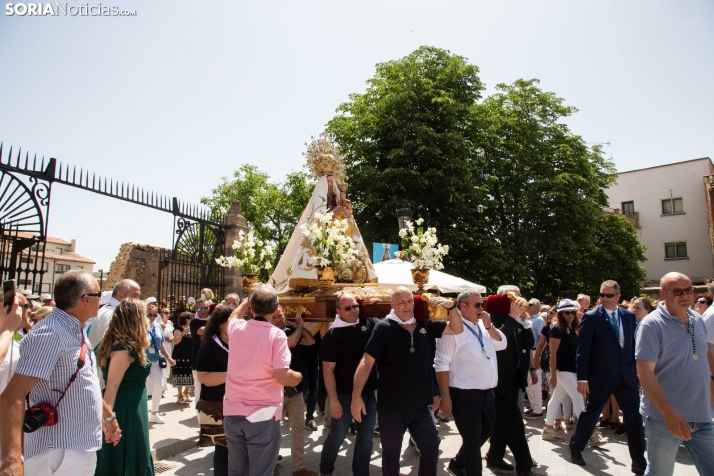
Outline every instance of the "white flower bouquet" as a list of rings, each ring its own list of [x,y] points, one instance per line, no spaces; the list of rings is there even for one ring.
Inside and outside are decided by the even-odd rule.
[[[330,266],[335,267],[352,258],[356,252],[354,243],[351,237],[347,236],[348,222],[346,219],[335,219],[332,212],[324,212],[315,214],[313,222],[309,224],[303,224],[300,228],[302,234],[309,242],[313,247],[315,255],[313,265],[316,266]]]
[[[424,220],[423,218],[418,218],[415,223],[419,227],[415,229],[415,224],[409,221],[405,222],[406,227],[400,230],[399,235],[402,240],[400,245],[405,248],[397,253],[397,257],[402,260],[412,262],[416,269],[433,269],[438,270],[443,269],[442,259],[448,253],[449,249],[448,245],[443,245],[439,244],[436,234],[436,229],[427,227],[426,230],[422,227]]]
[[[217,264],[223,267],[238,269],[241,274],[259,274],[262,269],[268,270],[272,268],[273,247],[268,243],[261,240],[256,240],[251,230],[246,234],[242,229],[239,233],[239,239],[234,241],[232,247],[234,251],[234,256],[227,257],[223,256],[216,259]]]

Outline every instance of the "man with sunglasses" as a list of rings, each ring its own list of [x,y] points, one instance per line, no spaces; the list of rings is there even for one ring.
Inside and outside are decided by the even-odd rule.
[[[505,336],[492,324],[490,314],[483,309],[483,298],[479,292],[468,290],[458,295],[457,307],[462,316],[465,331],[458,335],[444,336],[437,341],[434,367],[441,397],[441,410],[445,414],[453,413],[456,425],[462,438],[462,445],[455,457],[450,460],[448,470],[456,476],[476,476],[482,474],[482,461],[480,449],[493,432],[496,415],[496,404],[493,390],[498,383],[497,352],[506,348],[507,344]]]
[[[84,336],[83,327],[90,318],[96,316],[101,294],[97,281],[86,271],[71,271],[63,274],[54,287],[57,306],[53,312],[39,323],[21,343],[21,354],[15,373],[0,398],[0,436],[2,459],[0,474],[21,474],[24,455],[24,474],[33,476],[56,475],[94,475],[96,463],[96,451],[102,447],[102,430],[108,442],[117,443],[121,435],[115,418],[109,406],[103,402],[98,382],[96,362],[91,347]],[[56,424],[42,426],[34,431],[25,434],[23,451],[22,430],[26,399],[31,407],[42,404],[56,408]]]
[[[640,398],[638,388],[637,370],[634,358],[636,318],[633,312],[617,307],[621,297],[619,284],[613,280],[607,280],[600,285],[600,305],[584,314],[580,324],[576,361],[578,391],[586,401],[585,410],[581,413],[573,436],[570,441],[569,450],[572,462],[582,466],[586,465],[582,453],[589,440],[592,447],[604,443],[597,437],[591,438],[603,410],[610,397],[614,395],[623,413],[631,462],[631,471],[636,474],[644,474],[647,464],[644,455],[644,432],[642,418],[639,412]]]
[[[331,422],[330,431],[324,443],[320,464],[320,475],[333,475],[336,458],[349,430],[352,419],[351,409],[354,376],[372,332],[379,320],[373,317],[361,318],[359,305],[354,295],[343,292],[337,299],[335,321],[323,339],[321,350],[324,383],[329,398]],[[377,403],[376,399],[377,379],[376,368],[374,366],[362,391],[362,399],[365,405],[366,413],[360,422],[356,424],[357,433],[352,462],[352,473],[356,476],[368,476],[373,443],[373,435],[377,414]]]
[[[660,280],[660,293],[663,303],[641,321],[637,329],[636,349],[637,369],[644,392],[642,400],[641,412],[645,419],[645,426],[648,443],[648,463],[646,475],[672,475],[679,446],[683,444],[690,455],[700,475],[714,475],[714,427],[711,420],[711,402],[710,379],[714,364],[708,349],[714,342],[714,336],[708,335],[701,317],[690,309],[693,301],[694,290],[690,278],[680,273],[673,272],[666,275]]]

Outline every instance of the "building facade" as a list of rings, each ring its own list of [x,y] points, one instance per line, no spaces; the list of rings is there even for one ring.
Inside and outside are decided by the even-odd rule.
[[[691,277],[694,283],[702,283],[714,277],[714,264],[713,245],[710,223],[711,206],[707,184],[711,181],[709,176],[714,175],[714,165],[709,157],[699,159],[619,173],[616,184],[605,191],[614,212],[624,213],[637,228],[639,241],[648,246],[645,255],[647,260],[643,265],[647,272],[648,283],[653,284],[668,272],[677,271]]]
[[[46,240],[43,268],[45,272],[43,276],[41,290],[36,284],[33,293],[44,293],[53,294],[54,285],[66,271],[81,269],[93,274],[95,262],[77,253],[76,252],[76,240],[72,239],[71,242],[58,238],[48,236]],[[18,287],[25,287],[26,283],[18,282]],[[32,253],[37,252],[36,245],[31,248]]]

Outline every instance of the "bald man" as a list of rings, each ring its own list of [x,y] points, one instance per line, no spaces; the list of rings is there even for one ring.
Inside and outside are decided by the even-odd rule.
[[[101,340],[108,329],[111,318],[116,307],[124,299],[140,298],[141,290],[139,284],[130,279],[123,279],[115,284],[113,288],[112,295],[107,305],[99,309],[97,317],[91,321],[88,337],[92,347],[96,347]]]
[[[640,411],[645,419],[645,431],[648,443],[646,475],[673,475],[676,454],[680,445],[684,444],[700,474],[714,475],[714,430],[711,419],[711,376],[714,371],[714,362],[708,349],[714,342],[714,336],[708,336],[702,317],[691,309],[694,291],[691,280],[681,273],[668,273],[660,281],[660,297],[665,302],[643,319],[637,328],[635,356],[640,383],[644,391]]]
[[[419,476],[435,476],[437,472],[439,438],[431,406],[433,402],[433,369],[436,339],[444,335],[460,335],[463,330],[463,321],[452,300],[445,298],[435,298],[430,301],[430,305],[449,309],[449,321],[417,321],[414,317],[414,300],[412,292],[404,286],[395,287],[391,300],[392,309],[385,319],[376,325],[355,373],[351,405],[352,415],[358,423],[368,414],[361,394],[376,362],[378,371],[377,387],[378,391],[377,409],[382,447],[382,473],[386,476],[398,476],[402,442],[406,430],[409,430],[420,452]]]

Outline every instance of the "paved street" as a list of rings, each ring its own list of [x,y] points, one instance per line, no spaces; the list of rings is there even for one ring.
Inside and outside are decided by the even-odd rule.
[[[164,426],[152,424],[151,435],[152,448],[161,456],[171,454],[157,463],[157,474],[183,476],[212,475],[213,448],[196,448],[196,419],[192,408],[173,403],[162,406],[167,422]],[[606,430],[602,433],[611,439],[610,443],[598,449],[588,449],[583,453],[587,464],[583,469],[562,458],[568,453],[565,443],[542,442],[540,435],[543,420],[528,421],[527,427],[529,445],[533,456],[539,464],[536,473],[557,476],[588,475],[630,475],[630,461],[625,437],[615,437],[612,430]],[[446,466],[450,458],[458,451],[461,441],[454,423],[439,424],[439,433],[442,440],[440,447],[439,474],[447,475]],[[315,432],[306,430],[307,443],[305,452],[307,468],[317,471],[323,442],[326,434],[322,430],[322,420],[318,419],[319,430]],[[354,438],[348,435],[346,445],[338,458],[335,476],[351,475],[351,460]],[[405,437],[401,474],[417,476],[418,472],[418,454],[414,448],[408,446]],[[289,425],[283,421],[283,443],[280,453],[284,459],[278,463],[281,475],[288,476],[292,473],[289,443]],[[674,474],[678,476],[696,476],[697,472],[684,448],[680,447]],[[372,458],[371,475],[381,475],[379,445],[379,439],[377,436]],[[175,401],[175,390],[170,387],[163,402]],[[484,475],[500,474],[484,469]],[[482,450],[484,455],[488,447],[487,443]],[[511,454],[507,454],[507,459],[512,462]]]

